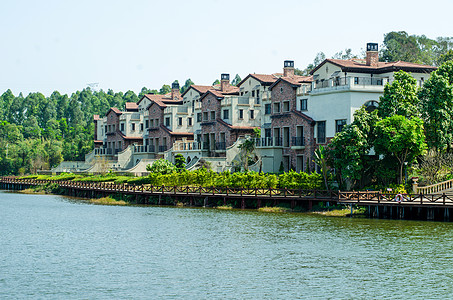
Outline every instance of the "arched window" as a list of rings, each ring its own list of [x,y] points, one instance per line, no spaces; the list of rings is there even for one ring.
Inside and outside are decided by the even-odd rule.
[[[378,108],[379,104],[378,101],[374,100],[371,100],[364,103],[365,107],[368,112],[371,112]]]

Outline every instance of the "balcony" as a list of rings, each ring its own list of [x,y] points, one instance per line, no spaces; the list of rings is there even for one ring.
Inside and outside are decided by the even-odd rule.
[[[215,150],[218,151],[225,151],[226,149],[226,143],[224,142],[216,142],[215,145]]]
[[[291,140],[291,148],[296,149],[301,149],[305,148],[305,141],[304,137],[292,137]]]
[[[250,98],[248,97],[238,97],[238,104],[241,105],[249,105],[250,103]]]
[[[255,141],[255,146],[258,147],[282,147],[283,145],[283,138],[281,137],[274,137],[276,138],[270,137],[266,137],[262,138],[256,138]]]
[[[134,152],[137,153],[155,153],[155,146],[153,145],[137,145],[135,146],[134,147]]]
[[[168,149],[167,145],[159,145],[159,152],[164,152],[168,150],[167,147]]]
[[[389,82],[388,78],[364,77],[339,77],[321,81],[313,84],[313,88],[310,94],[333,90],[342,90],[355,89],[359,90],[364,89],[370,89],[379,91],[382,90],[384,85]]]

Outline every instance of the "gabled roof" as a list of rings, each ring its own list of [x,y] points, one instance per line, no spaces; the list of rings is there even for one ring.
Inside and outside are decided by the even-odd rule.
[[[122,132],[118,130],[119,131],[117,131],[122,138],[126,140],[141,140],[144,138],[142,137],[130,137],[123,134],[125,133],[122,133]]]
[[[313,80],[313,76],[303,76],[295,75],[293,76],[281,77],[272,84],[269,88],[269,90],[273,90],[271,89],[280,82],[283,81],[289,83],[292,87],[296,88],[300,86],[301,86],[302,83],[311,83]]]
[[[195,85],[192,85],[181,95],[182,97],[192,88],[201,94],[203,94],[207,92],[209,90],[214,88],[215,87],[211,86]]]
[[[105,114],[108,115],[112,110],[115,114],[119,115],[123,114],[122,113],[118,108],[114,107],[110,108],[108,112]]]
[[[413,72],[430,73],[438,68],[432,66],[413,63],[400,61],[392,62],[378,62],[378,65],[375,67],[366,65],[366,61],[363,59],[350,59],[346,60],[334,59],[326,59],[314,69],[309,73],[312,75],[326,63],[330,63],[340,67],[343,72],[371,73],[378,74],[401,70],[409,72]]]
[[[125,106],[126,111],[138,111],[138,104],[134,102],[127,102],[126,101]]]
[[[231,85],[225,90],[227,91],[222,91],[219,89],[211,89],[204,93],[200,98],[201,101],[203,99],[210,94],[213,95],[219,100],[223,99],[225,96],[230,95],[238,95],[239,93],[239,88],[235,86]]]
[[[315,122],[312,118],[301,112],[296,110],[292,110],[293,113],[303,118],[309,122],[310,122],[313,127],[315,123]]]
[[[181,105],[183,101],[179,100],[172,100],[170,94],[162,95],[149,94],[145,94],[144,97],[145,97],[150,100],[150,101],[155,103],[162,108],[163,108],[167,107],[167,103],[169,105]],[[152,103],[146,108],[147,110],[152,104]]]
[[[261,83],[261,85],[267,86],[265,85],[270,85],[276,81],[281,75],[282,74],[275,73],[275,74],[268,75],[270,74],[250,74],[245,77],[237,86],[240,87],[247,79],[251,77],[255,79]]]

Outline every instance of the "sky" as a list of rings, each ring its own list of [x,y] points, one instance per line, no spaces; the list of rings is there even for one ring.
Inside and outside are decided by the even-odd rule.
[[[232,80],[237,73],[243,78],[250,73],[270,74],[282,71],[284,60],[294,60],[297,68],[304,69],[321,50],[328,57],[349,47],[356,53],[361,53],[369,41],[382,44],[385,32],[406,30],[409,34],[424,35],[430,38],[453,36],[453,1],[425,1],[413,0],[409,1],[381,0],[377,1],[331,0],[257,0],[164,1],[124,0],[57,0],[0,0],[0,94],[10,88],[16,96],[20,93],[41,92],[47,97],[55,90],[68,95],[84,88],[91,83],[98,83],[98,89],[121,91],[131,90],[138,94],[142,87],[157,89],[176,80],[182,84],[189,78],[198,85],[210,85],[224,73],[229,73]]]

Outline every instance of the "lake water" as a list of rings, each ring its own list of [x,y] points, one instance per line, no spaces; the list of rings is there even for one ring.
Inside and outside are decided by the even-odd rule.
[[[271,214],[252,211],[159,207],[121,207],[93,205],[66,197],[46,195],[30,195],[0,192],[0,299],[273,299],[392,299],[414,299],[451,298],[453,294],[453,223],[337,218],[331,218],[307,214]]]

